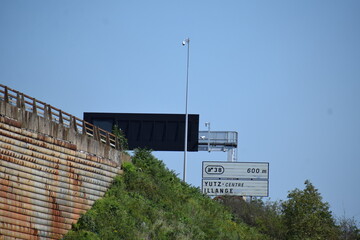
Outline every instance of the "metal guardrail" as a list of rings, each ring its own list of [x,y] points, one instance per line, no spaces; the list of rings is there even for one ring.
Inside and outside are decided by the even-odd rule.
[[[0,84],[0,100],[10,104],[17,107],[33,113],[62,125],[68,128],[73,128],[77,132],[81,134],[85,134],[110,146],[113,148],[120,150],[120,146],[118,138],[113,134],[85,121],[65,112],[46,103],[31,97],[25,94],[10,88],[4,85]]]

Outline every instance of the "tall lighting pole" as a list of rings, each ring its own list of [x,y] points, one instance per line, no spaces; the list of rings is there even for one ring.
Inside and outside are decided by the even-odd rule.
[[[186,83],[186,92],[185,111],[185,133],[184,150],[184,154],[183,173],[183,181],[186,182],[186,174],[187,156],[187,151],[188,133],[188,87],[189,83],[188,79],[189,73],[189,57],[190,39],[188,38],[186,38],[182,43],[183,46],[187,45],[187,64]]]

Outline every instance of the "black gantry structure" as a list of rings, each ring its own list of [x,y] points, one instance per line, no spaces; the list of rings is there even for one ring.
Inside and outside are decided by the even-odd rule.
[[[155,114],[133,113],[110,113],[84,112],[84,120],[107,131],[111,132],[114,125],[117,125],[123,132],[128,141],[129,150],[132,150],[136,148],[146,148],[155,151],[184,151],[185,137],[185,114]],[[187,151],[198,151],[199,125],[199,114],[188,114],[188,132]]]

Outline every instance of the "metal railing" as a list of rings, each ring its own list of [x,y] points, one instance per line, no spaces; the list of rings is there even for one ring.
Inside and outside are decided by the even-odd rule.
[[[85,134],[91,137],[116,149],[120,149],[119,139],[113,134],[85,121],[65,112],[46,103],[31,97],[27,95],[15,90],[1,84],[0,85],[0,101],[3,101],[17,107],[33,113],[62,125],[68,128],[72,128],[77,132],[81,134]]]
[[[215,145],[230,146],[237,147],[238,141],[238,136],[237,132],[233,131],[199,131],[199,145],[208,145],[206,144]]]
[[[228,152],[228,161],[234,162],[237,161],[237,155],[238,137],[238,133],[235,131],[213,131],[207,130],[209,131],[199,131],[198,148],[199,151],[206,151],[210,152],[215,151],[219,151]]]

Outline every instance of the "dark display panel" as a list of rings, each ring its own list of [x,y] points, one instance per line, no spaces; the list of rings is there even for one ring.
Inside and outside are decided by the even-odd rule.
[[[84,120],[107,131],[111,132],[113,125],[117,124],[124,133],[128,141],[129,149],[130,150],[137,148],[147,148],[156,151],[184,151],[185,131],[185,114],[148,114],[126,113],[100,113],[88,112],[84,114]],[[188,117],[189,121],[188,134],[188,151],[198,151],[199,114],[189,114]]]

